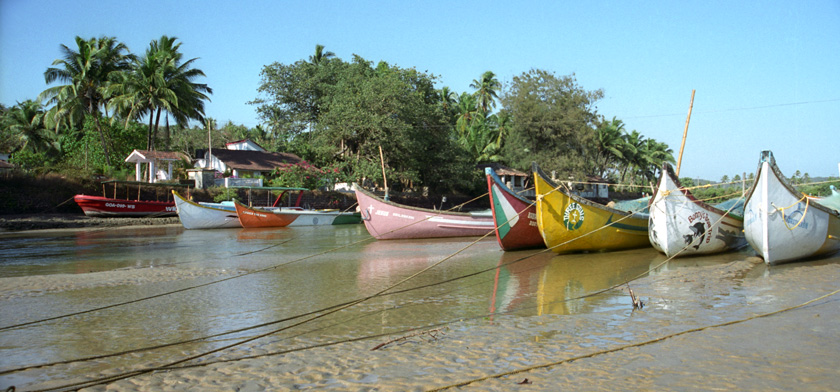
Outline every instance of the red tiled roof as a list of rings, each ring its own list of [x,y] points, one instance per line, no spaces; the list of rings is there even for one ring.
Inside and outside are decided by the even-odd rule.
[[[213,149],[212,155],[222,161],[229,167],[233,169],[263,171],[267,171],[286,164],[295,164],[301,162],[301,158],[294,154],[288,153],[264,152],[259,151],[239,150]]]

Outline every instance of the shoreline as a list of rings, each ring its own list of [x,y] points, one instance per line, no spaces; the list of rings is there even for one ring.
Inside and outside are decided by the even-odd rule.
[[[48,213],[46,214],[26,214],[0,215],[0,234],[53,229],[94,228],[151,225],[159,225],[180,224],[178,216],[162,217],[89,217],[81,213]]]

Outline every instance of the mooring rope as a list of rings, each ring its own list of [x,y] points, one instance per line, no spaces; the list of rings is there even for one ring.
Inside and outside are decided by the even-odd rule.
[[[288,329],[325,316],[329,314],[334,313],[343,309],[372,298],[374,298],[383,295],[388,291],[397,286],[430,269],[463,251],[470,247],[490,234],[489,233],[482,237],[458,251],[423,270],[383,290],[378,293],[373,295],[356,301],[352,301],[346,304],[346,305],[335,310],[309,319],[300,323],[284,328],[270,332],[269,333],[250,338],[244,341],[236,343],[225,348],[200,355],[201,356],[208,355],[215,352],[252,341],[268,335]],[[504,264],[503,265],[507,265],[512,264],[548,251],[548,249],[545,250]],[[454,279],[448,280],[450,281],[464,278],[470,276],[476,275],[490,270],[493,270],[500,267],[501,265],[496,267],[481,271],[461,277]],[[629,281],[627,283],[623,283],[601,291],[577,298],[576,299],[584,298],[588,296],[596,295],[622,285],[629,283]],[[249,329],[257,328],[268,324],[258,326],[246,328],[244,329],[210,336],[214,337]],[[184,344],[185,342],[180,342],[159,346],[161,347],[165,347],[177,344]],[[423,286],[413,288],[399,291],[394,293],[403,292],[417,289]],[[211,337],[204,337],[204,338],[195,339],[187,342],[192,342],[198,340],[205,340]],[[446,283],[447,281],[435,283],[425,286],[437,285]],[[189,358],[175,363],[176,364],[188,361],[195,358]],[[274,266],[259,271],[255,271],[250,273],[254,273],[273,268],[275,268],[278,266]],[[137,374],[132,374],[122,378],[132,377]],[[243,276],[244,275],[238,275],[225,280]],[[640,274],[637,278],[645,275],[649,273]],[[113,381],[117,381],[115,380],[105,381],[103,380],[105,383]],[[563,301],[569,301],[575,299],[566,299]],[[113,354],[107,356],[120,355],[122,354]],[[502,314],[504,313],[494,312],[494,314]],[[15,369],[14,371],[24,370],[22,369]],[[461,205],[471,202],[473,200],[466,202]],[[579,237],[567,242],[569,242],[578,239]],[[39,366],[49,366],[47,365],[36,365]],[[668,260],[660,264],[661,265],[668,261]],[[654,269],[659,267],[659,265],[653,268]],[[616,223],[620,221],[619,220],[612,223]],[[327,253],[330,251],[322,252],[323,253]],[[631,281],[637,279],[635,278],[630,280]],[[291,263],[292,262],[287,263],[281,265],[283,265]],[[214,283],[213,281],[208,284]],[[299,315],[294,318],[300,317]],[[599,229],[597,230],[603,229],[603,227]],[[138,350],[132,350],[133,352]],[[90,359],[96,359],[95,357]],[[360,242],[365,242],[363,241],[357,241]],[[336,249],[343,248],[340,247]],[[6,373],[12,371],[7,371]],[[483,195],[479,197],[483,197]],[[273,324],[274,322],[270,323]],[[168,365],[171,366],[172,364]]]
[[[659,342],[679,336],[687,334],[725,326],[734,325],[761,318],[764,318],[785,312],[795,310],[840,293],[840,289],[800,304],[771,312],[752,316],[747,318],[694,328],[678,332],[641,342],[621,346],[581,355],[552,362],[531,366],[507,372],[498,373],[436,388],[428,390],[426,392],[435,392],[464,386],[478,382],[512,375],[555,366],[579,360],[616,352],[631,348],[644,346]]]

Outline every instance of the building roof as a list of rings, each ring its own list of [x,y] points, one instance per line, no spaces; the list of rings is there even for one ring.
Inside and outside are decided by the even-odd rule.
[[[530,177],[530,174],[519,171],[502,165],[497,163],[486,163],[477,165],[482,170],[486,167],[490,167],[495,171],[497,175],[502,176],[511,176],[526,177]]]
[[[296,155],[291,153],[264,152],[260,151],[239,150],[213,149],[212,155],[223,162],[227,166],[233,169],[259,171],[268,171],[286,164],[297,164],[303,160]]]
[[[148,162],[153,160],[166,161],[178,161],[185,160],[189,161],[189,156],[179,152],[161,151],[139,150],[135,149],[126,159],[125,162]]]

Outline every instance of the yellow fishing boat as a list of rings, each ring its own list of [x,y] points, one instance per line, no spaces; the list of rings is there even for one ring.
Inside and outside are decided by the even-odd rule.
[[[547,247],[558,253],[581,251],[604,251],[645,247],[650,245],[648,237],[648,213],[622,211],[585,199],[574,194],[564,185],[555,185],[534,162],[533,168],[537,201],[537,221],[538,227]]]

